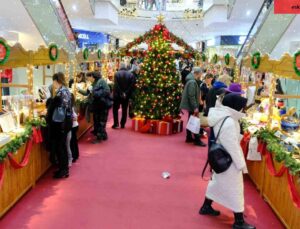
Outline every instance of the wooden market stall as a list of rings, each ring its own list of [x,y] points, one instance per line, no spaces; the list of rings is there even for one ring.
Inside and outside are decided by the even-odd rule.
[[[4,134],[9,136],[8,142],[1,144],[0,150],[0,218],[31,188],[35,185],[36,181],[46,172],[50,165],[48,154],[40,140],[38,141],[33,139],[36,135],[36,131],[30,132],[33,130],[32,126],[26,127],[23,130],[24,120],[17,119],[21,128],[6,130],[9,127],[1,125],[2,132],[1,141]],[[9,53],[7,61],[0,64],[0,71],[4,74],[10,74],[13,78],[7,83],[0,83],[0,96],[2,103],[1,110],[4,104],[5,108],[9,107],[8,100],[13,101],[17,101],[18,105],[25,98],[27,98],[27,102],[21,106],[28,106],[28,117],[32,119],[33,113],[33,59],[34,53],[31,51],[26,51],[19,43],[13,46],[9,46],[4,39],[0,38],[0,41],[4,42],[7,52]],[[3,89],[8,90],[12,93],[16,93],[13,95],[2,95]],[[21,92],[27,93],[21,97],[20,96],[19,91],[13,91],[20,88],[26,89]],[[2,118],[5,114],[10,115],[12,110],[2,110]],[[14,114],[19,116],[19,110]],[[16,96],[16,100],[12,99]],[[20,83],[20,79],[23,83]]]
[[[294,84],[299,84],[300,77],[295,73],[294,58],[287,53],[279,60],[271,60],[267,54],[255,60],[252,57],[248,57],[243,60],[243,66],[248,68],[255,72],[266,73],[271,73],[272,79],[268,96],[269,104],[268,120],[265,127],[258,131],[258,140],[259,138],[258,150],[262,155],[262,161],[251,161],[247,160],[247,164],[250,178],[254,182],[261,194],[266,200],[283,223],[288,228],[299,228],[300,222],[300,186],[299,182],[300,170],[300,155],[298,145],[294,147],[293,143],[285,141],[286,137],[293,138],[294,135],[284,130],[278,123],[279,116],[274,108],[276,99],[283,99],[287,100],[300,98],[300,94],[276,94],[278,80],[285,79],[289,79],[296,80]],[[248,83],[246,82],[244,86]]]

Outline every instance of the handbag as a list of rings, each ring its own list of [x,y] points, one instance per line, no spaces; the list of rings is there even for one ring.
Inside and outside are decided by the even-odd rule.
[[[225,122],[229,117],[228,115],[223,121],[216,137],[214,137],[214,132],[212,126],[211,129],[210,143],[210,146],[208,150],[208,158],[205,166],[202,172],[202,177],[203,177],[208,164],[209,164],[213,171],[218,174],[224,172],[229,168],[232,163],[232,159],[230,155],[227,151],[222,145],[217,143],[218,137],[219,139],[220,132]]]
[[[54,122],[61,123],[65,121],[66,115],[66,109],[62,107],[56,107],[53,113],[52,117],[52,121]]]
[[[191,132],[195,134],[199,134],[200,128],[200,119],[198,117],[191,115],[189,119],[187,124],[186,129],[191,131]]]

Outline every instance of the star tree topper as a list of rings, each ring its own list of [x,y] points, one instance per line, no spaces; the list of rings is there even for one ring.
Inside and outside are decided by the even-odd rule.
[[[165,16],[163,14],[159,14],[157,17],[158,23],[163,24],[164,24],[164,22]]]

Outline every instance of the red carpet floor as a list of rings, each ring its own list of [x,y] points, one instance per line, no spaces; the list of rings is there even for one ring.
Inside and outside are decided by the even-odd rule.
[[[206,149],[184,144],[184,133],[166,137],[147,135],[135,133],[130,128],[130,123],[127,123],[127,130],[112,130],[108,124],[109,141],[96,145],[89,144],[90,135],[84,137],[80,144],[81,155],[80,159],[71,169],[69,179],[56,181],[51,178],[52,170],[40,180],[35,188],[27,193],[23,199],[8,213],[0,223],[1,229],[121,229],[217,229],[230,228],[233,221],[232,213],[217,204],[214,208],[221,209],[222,215],[216,218],[197,215],[202,202],[208,181],[201,180],[201,173],[206,157]],[[256,225],[260,229],[278,229],[283,227],[270,208],[263,200],[250,181],[246,179],[245,185],[246,195],[246,220]],[[171,172],[171,178],[167,180],[160,178],[163,171]]]

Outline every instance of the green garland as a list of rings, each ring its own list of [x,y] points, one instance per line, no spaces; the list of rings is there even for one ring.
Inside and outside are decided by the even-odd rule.
[[[212,60],[214,64],[217,64],[218,60],[218,55],[216,54],[214,55]]]
[[[300,76],[300,71],[297,66],[297,62],[295,61],[297,61],[297,57],[300,55],[300,51],[299,51],[295,53],[294,56],[293,66],[296,74],[299,76]]]
[[[201,57],[202,57],[202,61],[205,62],[206,60],[206,55],[203,53]]]
[[[0,61],[0,65],[2,65],[6,63],[9,57],[10,53],[10,47],[2,40],[0,40],[0,45],[3,45],[6,51],[6,53],[5,57],[1,60]]]
[[[230,61],[230,54],[228,53],[224,56],[225,64],[228,65],[229,65]]]
[[[56,61],[58,59],[59,55],[59,50],[57,45],[55,44],[51,44],[49,47],[49,57],[51,61]],[[52,50],[55,49],[56,51],[56,55],[54,56],[53,57]]]
[[[23,144],[25,144],[32,135],[33,131],[32,130],[33,127],[37,127],[38,128],[42,126],[46,126],[46,121],[43,119],[39,118],[37,119],[33,119],[29,121],[25,124],[25,131],[21,134],[17,136],[12,140],[8,143],[3,146],[0,150],[0,161],[2,161],[7,157],[8,153],[14,153],[18,151]]]
[[[275,160],[280,163],[283,162],[286,167],[287,167],[292,175],[295,175],[300,173],[300,162],[297,160],[293,158],[293,155],[297,153],[295,149],[291,152],[288,152],[285,147],[281,144],[281,140],[275,136],[275,131],[269,130],[270,129],[261,128],[256,134],[258,138],[267,144],[267,148],[269,152],[273,153],[275,156]]]
[[[254,69],[258,69],[260,65],[261,57],[260,52],[255,52],[257,53],[254,53],[251,59],[251,64]],[[255,62],[256,59],[256,64]]]
[[[89,52],[88,48],[85,48],[83,52],[83,56],[84,60],[87,60],[89,56]]]
[[[100,48],[97,53],[98,57],[98,59],[101,59],[102,57],[102,52]]]

